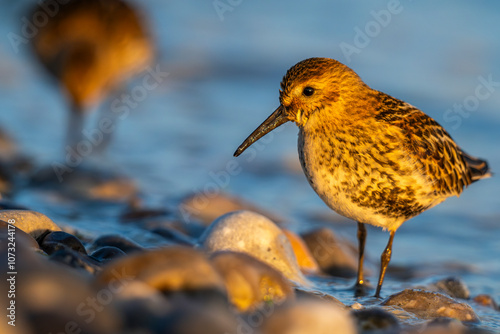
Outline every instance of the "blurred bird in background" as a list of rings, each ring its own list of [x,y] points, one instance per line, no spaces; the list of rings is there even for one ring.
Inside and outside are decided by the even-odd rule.
[[[42,64],[59,82],[69,97],[70,111],[67,133],[67,145],[73,149],[81,139],[84,122],[84,114],[97,106],[107,97],[121,88],[128,79],[145,68],[152,61],[154,52],[153,42],[141,16],[132,6],[121,0],[71,0],[67,3],[59,5],[57,13],[48,19],[48,23],[42,27],[34,38],[32,45],[35,54]],[[96,151],[101,151],[106,147],[111,135],[108,132],[99,144]],[[48,5],[49,0],[45,0],[33,10],[41,10],[41,6]]]

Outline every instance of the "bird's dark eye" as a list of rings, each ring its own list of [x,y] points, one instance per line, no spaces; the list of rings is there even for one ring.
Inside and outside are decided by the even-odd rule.
[[[308,96],[309,96],[313,95],[315,91],[313,87],[308,86],[303,89],[303,95]]]

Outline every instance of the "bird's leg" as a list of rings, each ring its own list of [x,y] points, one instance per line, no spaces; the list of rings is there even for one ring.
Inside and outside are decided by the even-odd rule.
[[[101,126],[102,122],[106,122],[107,126],[106,131],[100,131],[101,136],[99,142],[95,148],[95,153],[101,156],[106,152],[106,150],[110,143],[116,128],[118,121],[124,119],[129,116],[130,110],[126,109],[122,112],[120,107],[115,110],[114,103],[119,97],[126,96],[130,95],[128,94],[124,86],[119,88],[116,88],[111,91],[110,96],[117,98],[112,98],[107,101],[100,106],[99,111],[98,119],[96,123],[96,129],[101,130]],[[135,106],[129,108],[131,109],[135,108]]]
[[[358,229],[357,234],[359,251],[358,266],[358,271],[357,278],[356,287],[360,287],[364,284],[363,267],[364,259],[364,255],[366,236],[367,234],[365,225],[362,223],[358,222]]]
[[[390,237],[387,245],[381,257],[381,266],[379,278],[377,287],[375,295],[375,297],[379,298],[381,289],[386,271],[387,268],[391,258],[392,252],[392,245],[394,237],[395,231],[390,231]]]
[[[65,151],[68,151],[68,148],[76,152],[78,148],[77,145],[81,141],[84,123],[83,111],[81,107],[80,107],[75,104],[73,104],[69,114],[67,132],[67,139],[66,137],[67,146],[65,147]]]

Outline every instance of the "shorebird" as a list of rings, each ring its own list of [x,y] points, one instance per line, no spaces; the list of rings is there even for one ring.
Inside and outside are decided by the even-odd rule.
[[[72,0],[58,5],[55,11],[53,1],[47,0],[35,8],[35,12],[51,7],[55,13],[49,17],[46,24],[40,27],[32,42],[34,53],[47,70],[57,79],[68,94],[71,106],[68,128],[68,144],[73,147],[81,138],[83,127],[83,114],[92,107],[94,107],[113,91],[118,90],[124,82],[149,64],[153,57],[153,43],[141,17],[135,9],[122,0]]]
[[[358,226],[359,257],[356,287],[360,290],[364,285],[363,267],[366,232],[365,223],[377,226],[389,231],[390,235],[388,243],[381,257],[381,267],[375,296],[379,297],[387,267],[391,259],[393,238],[397,229],[406,221],[452,196],[459,196],[467,185],[491,175],[486,161],[470,156],[460,149],[447,132],[433,119],[410,104],[368,87],[354,71],[336,60],[325,58],[310,58],[298,63],[288,70],[281,83],[280,105],[237,149],[233,156],[238,156],[254,142],[277,127],[289,121],[296,123],[299,129],[298,148],[302,168],[311,186],[324,202],[336,212],[357,222]]]

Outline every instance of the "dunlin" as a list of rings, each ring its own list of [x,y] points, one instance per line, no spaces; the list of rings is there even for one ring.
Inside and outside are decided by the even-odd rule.
[[[33,40],[33,49],[40,61],[59,82],[68,93],[71,105],[71,112],[68,129],[68,140],[70,145],[74,145],[80,139],[83,126],[83,112],[96,105],[111,92],[119,89],[123,82],[148,65],[153,56],[153,43],[141,18],[135,9],[122,0],[72,0],[59,4],[55,8],[52,0],[46,0],[41,5],[36,7],[35,11],[42,11],[42,8],[51,8],[53,12],[45,25],[41,27]]]
[[[487,162],[469,155],[460,149],[447,132],[435,121],[414,106],[368,87],[352,69],[335,60],[324,58],[311,58],[300,62],[288,70],[281,83],[280,105],[237,149],[234,155],[238,156],[254,142],[277,127],[289,121],[296,123],[299,128],[298,149],[302,168],[311,186],[326,204],[338,213],[358,222],[359,257],[357,287],[362,287],[364,283],[363,271],[364,249],[366,234],[365,224],[376,225],[390,232],[389,241],[381,257],[381,267],[375,296],[379,297],[386,270],[391,258],[393,238],[396,231],[404,222],[452,196],[459,196],[466,186],[480,179],[490,176]]]

